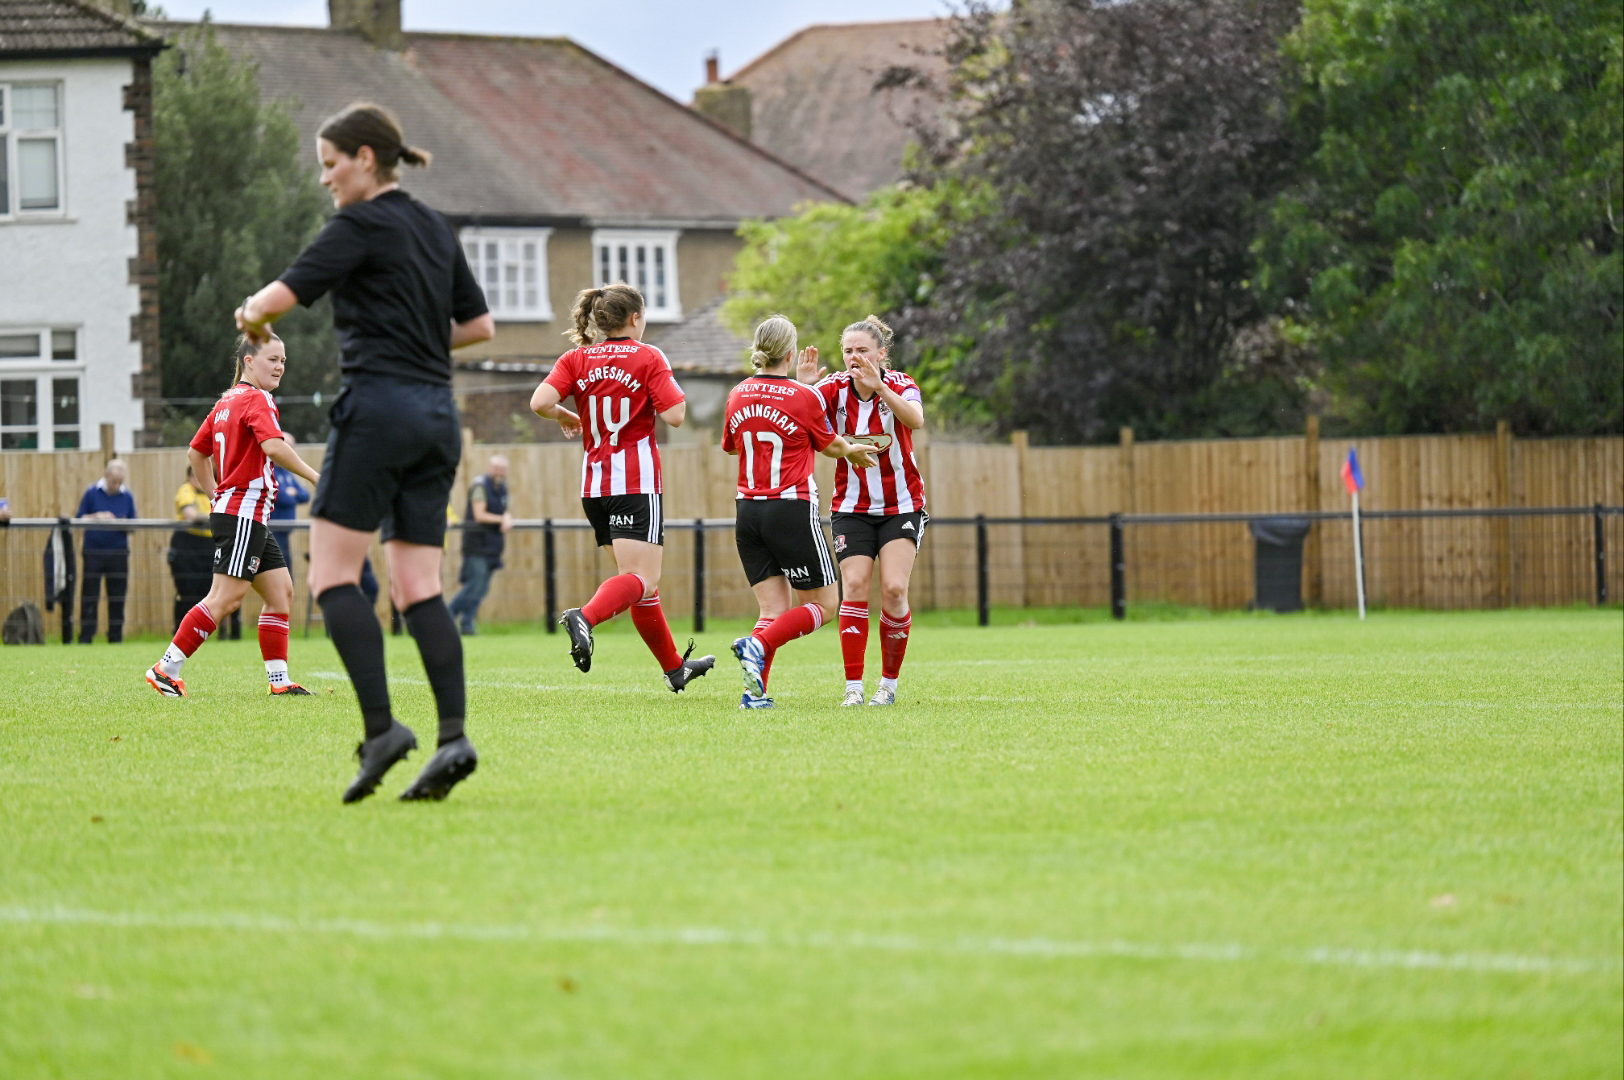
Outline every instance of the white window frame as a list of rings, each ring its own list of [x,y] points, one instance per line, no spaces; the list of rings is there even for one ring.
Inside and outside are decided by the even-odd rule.
[[[592,272],[595,285],[599,287],[622,280],[637,287],[645,299],[647,319],[651,322],[677,322],[683,318],[680,296],[677,251],[680,230],[597,229],[592,234]],[[661,304],[655,274],[663,266],[666,277],[665,302]],[[643,255],[640,274],[638,255],[640,250]],[[623,250],[626,256],[623,264],[620,256]]]
[[[0,222],[65,217],[67,204],[64,135],[65,96],[61,80],[19,80],[15,82],[0,82],[0,145],[3,149],[5,175],[0,177],[6,196],[4,203],[0,205]],[[23,209],[20,204],[18,140],[49,137],[54,141],[56,156],[57,205],[51,208]],[[22,128],[14,126],[15,108],[13,90],[19,87],[36,87],[51,86],[56,94],[56,128]]]
[[[0,382],[30,382],[34,384],[36,416],[34,425],[0,425],[0,434],[34,433],[36,445],[33,449],[0,447],[4,452],[56,452],[56,436],[70,433],[76,436],[77,446],[60,449],[85,449],[84,433],[87,427],[85,416],[85,383],[83,368],[65,366],[61,369],[0,372]],[[78,419],[76,423],[57,425],[55,421],[55,380],[72,379],[77,383]]]
[[[35,354],[22,357],[0,357],[0,372],[20,371],[39,368],[43,366],[52,367],[62,370],[83,366],[83,331],[81,327],[69,326],[0,326],[0,337],[31,336],[36,338],[38,343]],[[55,360],[53,335],[58,332],[74,333],[75,337],[75,354],[71,359]]]
[[[554,317],[550,301],[550,283],[548,271],[548,241],[553,230],[549,228],[519,228],[469,227],[461,230],[459,235],[466,257],[494,318],[497,322],[551,322]],[[534,276],[535,304],[525,303],[531,285],[525,281],[524,244],[535,244]],[[498,294],[492,297],[489,276],[493,268],[497,272]],[[498,258],[493,265],[488,256],[494,244]],[[518,303],[508,304],[509,299],[516,299]]]

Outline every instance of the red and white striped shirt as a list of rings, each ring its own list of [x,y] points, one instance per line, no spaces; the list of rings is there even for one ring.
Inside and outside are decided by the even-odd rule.
[[[613,495],[662,493],[659,455],[654,435],[656,415],[684,401],[684,394],[674,378],[668,360],[658,348],[632,339],[620,338],[570,350],[561,356],[544,382],[557,389],[562,399],[574,396],[584,435],[582,498],[593,498]]]
[[[816,503],[818,496],[813,473],[816,452],[825,449],[835,438],[824,411],[822,399],[812,387],[802,385],[790,377],[757,375],[743,381],[732,390],[726,403],[721,449],[739,454],[738,499],[799,499]]]
[[[919,512],[925,509],[924,487],[913,450],[911,429],[897,422],[891,410],[877,393],[866,402],[859,395],[850,372],[842,371],[829,376],[815,386],[835,431],[852,442],[874,446],[879,460],[875,467],[859,471],[843,459],[837,464],[831,513],[890,515]],[[886,386],[906,401],[920,402],[923,398],[915,381],[904,372],[885,369],[881,374]]]
[[[277,488],[273,467],[260,445],[264,441],[282,436],[278,409],[270,393],[244,382],[226,391],[189,443],[192,449],[212,459],[217,481],[210,511],[266,522],[276,500]]]

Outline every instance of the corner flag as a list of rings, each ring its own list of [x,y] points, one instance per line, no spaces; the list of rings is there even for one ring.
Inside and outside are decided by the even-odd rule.
[[[1356,495],[1363,488],[1363,479],[1355,448],[1350,447],[1347,457],[1341,469],[1341,476],[1349,495]]]

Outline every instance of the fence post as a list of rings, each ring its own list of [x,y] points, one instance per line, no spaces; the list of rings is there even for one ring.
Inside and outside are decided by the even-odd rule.
[[[552,519],[547,517],[543,522],[545,612],[544,622],[548,633],[556,633],[558,628],[555,616],[557,612],[557,585],[556,574],[557,566],[555,540],[555,532]]]
[[[1593,511],[1596,579],[1596,604],[1603,607],[1607,602],[1607,586],[1604,511],[1603,504],[1599,502],[1594,505]]]
[[[990,625],[988,568],[988,535],[985,514],[977,514],[975,519],[976,537],[976,572],[978,625],[984,627]]]
[[[1126,619],[1125,568],[1122,513],[1113,513],[1109,517],[1111,581],[1111,606],[1113,619],[1119,620]]]
[[[704,523],[703,518],[695,518],[694,525],[693,585],[694,595],[693,621],[695,633],[703,633],[705,626],[705,546]]]

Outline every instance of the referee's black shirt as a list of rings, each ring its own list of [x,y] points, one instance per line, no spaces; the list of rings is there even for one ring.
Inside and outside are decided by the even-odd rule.
[[[452,322],[464,323],[489,311],[453,229],[439,213],[398,189],[340,208],[280,279],[306,307],[330,291],[333,297],[334,325],[341,349],[341,368],[345,375],[370,374],[445,384],[451,383],[450,335]]]

